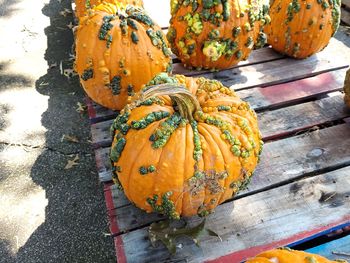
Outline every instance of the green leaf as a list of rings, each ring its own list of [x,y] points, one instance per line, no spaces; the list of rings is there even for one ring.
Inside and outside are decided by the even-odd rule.
[[[205,224],[205,218],[201,223],[196,226],[192,227],[187,227],[186,223],[181,227],[172,227],[170,219],[155,223],[152,223],[149,229],[149,238],[151,243],[154,248],[157,242],[159,241],[165,245],[168,250],[171,254],[176,254],[176,238],[181,237],[179,236],[184,236],[191,239],[195,244],[198,248],[200,244],[199,239],[200,234],[206,234],[217,237],[222,241],[221,237],[213,231],[209,229],[204,228]]]

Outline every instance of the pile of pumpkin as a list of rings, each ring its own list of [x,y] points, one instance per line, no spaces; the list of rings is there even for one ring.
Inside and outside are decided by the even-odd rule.
[[[141,0],[76,0],[76,14],[80,20],[76,35],[76,69],[80,77],[82,86],[92,99],[103,106],[120,111],[111,128],[114,139],[110,155],[113,166],[113,180],[123,189],[128,199],[138,207],[148,212],[157,212],[172,218],[197,215],[206,216],[219,204],[230,198],[247,185],[259,160],[262,143],[255,112],[229,88],[225,87],[218,81],[201,78],[191,78],[179,75],[172,75],[172,51],[188,68],[203,69],[223,69],[228,68],[247,58],[253,49],[264,46],[267,38],[269,44],[278,51],[296,58],[305,58],[323,49],[327,44],[339,25],[340,0],[312,0],[308,1],[288,0],[275,0],[270,8],[261,0],[171,0],[171,16],[170,25],[166,37],[161,29],[143,9]]]

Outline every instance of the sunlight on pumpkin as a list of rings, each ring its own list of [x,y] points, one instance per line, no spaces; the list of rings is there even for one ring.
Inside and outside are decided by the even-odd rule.
[[[41,94],[36,90],[35,81],[47,73],[48,64],[44,57],[47,47],[47,39],[44,29],[50,25],[50,19],[42,13],[43,6],[49,3],[49,0],[40,1],[22,0],[0,1],[1,9],[0,26],[0,32],[3,41],[0,42],[0,76],[1,80],[0,95],[0,143],[0,194],[0,239],[8,245],[8,252],[15,255],[21,246],[25,245],[27,241],[36,230],[45,220],[45,209],[48,204],[45,190],[34,181],[31,176],[31,169],[44,149],[26,146],[45,146],[45,136],[46,128],[42,126],[41,121],[42,114],[48,109],[48,97]]]

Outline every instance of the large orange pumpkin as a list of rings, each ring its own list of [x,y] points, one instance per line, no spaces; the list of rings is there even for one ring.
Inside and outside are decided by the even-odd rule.
[[[87,11],[88,10],[93,8],[98,5],[102,3],[110,3],[116,5],[128,5],[128,4],[137,6],[142,7],[143,7],[143,0],[75,0],[75,6],[76,4],[75,12],[77,17],[79,18],[85,15]]]
[[[264,252],[256,256],[255,258],[247,260],[246,263],[337,263],[341,262],[346,263],[348,262],[344,260],[339,260],[335,261],[329,260],[324,257],[318,255],[305,252],[301,251],[294,250],[287,248],[279,248],[281,249],[276,249]]]
[[[269,22],[268,11],[268,6],[260,3],[264,1],[242,0],[222,0],[218,1],[210,0],[201,0],[185,1],[171,0],[171,10],[172,16],[167,36],[173,51],[187,67],[194,67],[198,69],[204,68],[217,69],[227,68],[247,58],[254,46],[260,47],[264,45],[266,41],[266,37],[261,30],[265,22]]]
[[[347,72],[344,84],[344,89],[345,95],[344,100],[347,106],[350,107],[350,68]]]
[[[200,78],[187,78],[181,75],[171,77],[164,73],[154,78],[149,84],[154,86],[146,87],[142,92],[138,100],[126,106],[115,120],[111,128],[114,138],[111,150],[111,159],[114,169],[114,181],[121,185],[127,198],[138,207],[148,212],[156,212],[166,215],[171,218],[179,218],[179,216],[207,215],[219,204],[230,198],[241,189],[247,185],[257,164],[262,147],[262,143],[255,112],[232,91],[217,81]]]
[[[93,100],[102,105],[109,108],[118,110],[122,109],[130,98],[157,74],[165,71],[170,72],[172,67],[171,60],[171,53],[167,43],[166,39],[161,30],[142,9],[128,6],[125,12],[117,9],[115,5],[106,3],[93,8],[89,15],[83,17],[77,30],[76,35],[76,70],[80,76],[82,85],[87,93]]]
[[[292,0],[275,0],[271,6],[270,11],[271,23],[263,28],[268,36],[268,42],[276,51],[299,59],[308,57],[320,51],[325,48],[336,31],[339,25],[340,19],[340,0],[310,0],[306,1]]]

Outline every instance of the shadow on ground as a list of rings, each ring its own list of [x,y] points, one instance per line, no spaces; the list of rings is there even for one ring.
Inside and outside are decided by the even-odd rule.
[[[62,61],[63,68],[71,67],[70,55],[73,39],[71,31],[67,26],[73,18],[71,13],[59,14],[66,8],[71,9],[69,0],[52,0],[42,10],[43,14],[50,18],[50,26],[45,29],[48,41],[48,47],[45,55],[49,68],[47,74],[36,81],[36,88],[39,93],[49,96],[48,107],[47,111],[43,113],[41,122],[46,129],[46,144],[41,154],[36,160],[31,170],[32,181],[44,189],[48,203],[45,210],[45,221],[36,230],[14,256],[10,254],[1,255],[0,262],[106,262],[115,262],[113,242],[112,238],[104,234],[109,232],[102,187],[98,182],[93,152],[89,141],[90,135],[90,128],[87,116],[76,111],[77,103],[83,101],[84,96],[76,77],[69,79],[61,74],[60,63]],[[79,159],[76,166],[69,169],[65,169],[68,160],[72,160],[77,155]],[[63,135],[75,136],[79,142],[61,141]],[[0,246],[7,246],[6,242],[0,241]],[[5,105],[1,105],[0,110],[7,110]]]

